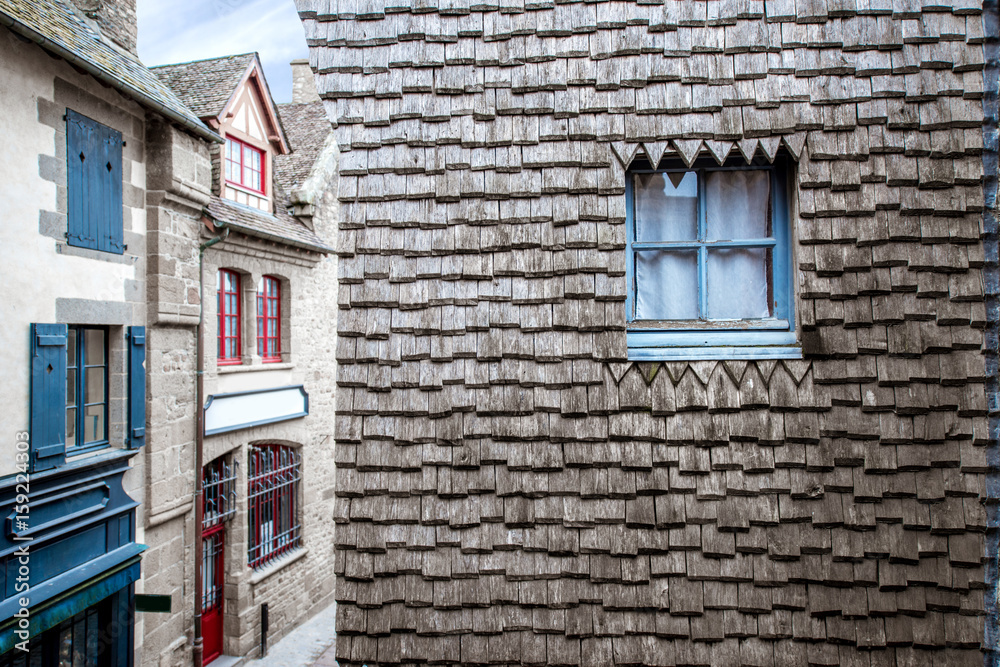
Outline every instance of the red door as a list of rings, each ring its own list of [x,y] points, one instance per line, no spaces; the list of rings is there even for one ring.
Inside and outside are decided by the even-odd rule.
[[[203,593],[202,614],[203,664],[208,664],[222,654],[223,634],[223,613],[224,553],[224,524],[219,524],[203,533]]]

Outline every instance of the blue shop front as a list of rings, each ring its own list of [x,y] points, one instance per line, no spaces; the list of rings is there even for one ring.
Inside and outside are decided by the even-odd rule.
[[[14,435],[18,473],[0,480],[0,588],[3,592],[0,615],[0,667],[130,667],[134,659],[134,582],[140,577],[140,555],[145,547],[136,542],[136,502],[125,492],[123,479],[145,438],[145,330],[140,326],[120,328],[127,360],[126,427],[119,447],[112,446],[114,429],[107,428],[108,404],[93,403],[85,388],[81,405],[74,402],[75,387],[96,368],[101,371],[94,352],[106,348],[117,329],[78,331],[64,324],[36,324],[31,327],[31,429]],[[89,364],[81,357],[89,351],[92,357]],[[88,417],[76,420],[79,411]]]

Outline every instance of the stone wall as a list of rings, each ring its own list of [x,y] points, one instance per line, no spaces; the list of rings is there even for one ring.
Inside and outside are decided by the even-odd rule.
[[[301,104],[320,100],[315,83],[314,74],[307,59],[300,59],[291,61],[293,84],[292,101],[293,104]]]
[[[120,447],[124,438],[126,382],[124,348],[125,327],[145,322],[145,225],[143,207],[145,175],[144,111],[138,105],[46,53],[4,28],[0,29],[0,55],[7,66],[0,73],[0,83],[8,93],[0,103],[9,141],[6,159],[0,167],[2,199],[5,203],[5,223],[0,231],[0,245],[17,249],[8,259],[4,275],[6,294],[2,308],[5,324],[0,347],[0,365],[9,378],[0,391],[5,406],[0,424],[9,434],[29,430],[31,339],[29,332],[31,323],[91,324],[109,326],[109,438]],[[67,244],[67,170],[66,113],[69,108],[121,133],[125,144],[122,150],[123,236],[126,249],[120,255]],[[0,476],[15,472],[14,440],[0,447]],[[128,493],[137,492],[136,474],[125,477]]]
[[[206,395],[303,383],[309,396],[309,417],[205,437],[203,460],[206,464],[223,455],[237,469],[236,513],[226,525],[224,655],[255,657],[260,644],[260,604],[269,604],[271,644],[332,601],[335,577],[333,572],[334,448],[335,315],[326,305],[336,302],[336,259],[233,232],[205,253],[205,292],[199,293],[198,246],[211,237],[201,217],[211,191],[217,148],[194,142],[170,127],[150,124],[151,174],[147,211],[150,224],[149,299],[156,321],[149,334],[150,427],[147,438],[147,496],[143,592],[172,595],[172,614],[144,614],[142,664],[151,667],[177,667],[190,664],[193,615],[194,530],[192,497],[194,484],[196,328],[200,307],[205,307]],[[304,459],[300,494],[303,548],[259,571],[248,568],[247,469],[250,444],[278,443],[296,446]],[[220,267],[235,270],[242,275],[244,363],[236,367],[216,365],[217,327],[216,275]],[[282,278],[282,362],[264,365],[254,346],[256,281],[264,274]],[[336,195],[327,188],[317,195],[314,222],[318,235],[332,240],[336,234]]]
[[[96,22],[102,34],[112,40],[122,48],[137,55],[137,25],[136,0],[71,0],[82,14]]]
[[[337,653],[341,664],[728,665],[981,664],[984,624],[987,414],[983,344],[982,161],[983,21],[976,3],[692,2],[533,3],[370,4],[363,12],[327,10],[299,1],[325,101],[342,147],[337,426]],[[626,345],[626,172],[631,167],[733,154],[768,162],[780,151],[792,159],[792,215],[800,360],[630,362]]]

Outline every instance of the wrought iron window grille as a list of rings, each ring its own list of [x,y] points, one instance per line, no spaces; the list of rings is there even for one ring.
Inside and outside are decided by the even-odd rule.
[[[238,466],[235,462],[231,465],[223,457],[205,466],[203,477],[203,496],[204,500],[203,517],[203,529],[207,529],[229,520],[235,515],[237,506],[237,498],[236,485]]]
[[[249,520],[249,539],[248,560],[251,567],[258,569],[270,563],[278,557],[299,547],[301,543],[301,526],[298,509],[298,495],[301,478],[301,456],[291,447],[280,445],[264,445],[250,448],[248,490]]]

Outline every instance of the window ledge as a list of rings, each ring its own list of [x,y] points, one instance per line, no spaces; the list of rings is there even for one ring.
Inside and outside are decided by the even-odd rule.
[[[645,330],[632,328],[627,331],[628,360],[643,361],[674,360],[680,361],[742,359],[802,359],[802,349],[794,331],[738,331],[720,330],[695,332],[691,331],[667,331]]]
[[[242,364],[217,366],[217,372],[221,375],[226,374],[278,370],[289,370],[294,368],[294,362],[270,362],[254,365]]]
[[[62,255],[80,257],[118,264],[128,265],[132,265],[136,264],[139,258],[126,252],[122,254],[118,254],[94,249],[75,246],[70,245],[64,241],[56,241],[56,252]]]
[[[303,558],[308,554],[308,548],[302,547],[280,557],[263,569],[254,571],[250,578],[250,584],[255,585],[262,582],[271,576]]]
[[[745,346],[691,347],[628,347],[628,360],[633,361],[676,361],[779,359],[803,359],[801,346],[795,346]]]

